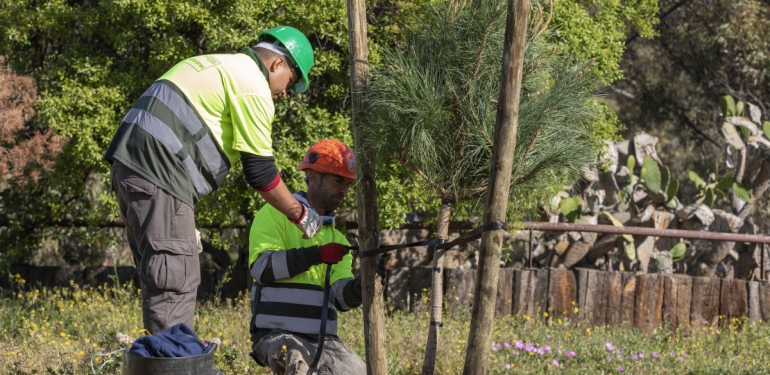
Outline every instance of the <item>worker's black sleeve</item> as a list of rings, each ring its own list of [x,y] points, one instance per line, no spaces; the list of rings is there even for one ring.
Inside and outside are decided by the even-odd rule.
[[[289,279],[301,273],[308,271],[312,266],[320,264],[321,261],[317,246],[311,246],[311,247],[292,249],[284,251],[278,251],[268,250],[259,255],[251,267],[251,276],[261,284],[268,284],[276,281]]]
[[[241,161],[243,168],[245,177],[250,186],[259,191],[267,191],[277,186],[280,181],[280,176],[276,167],[274,158],[271,156],[262,156],[241,152]]]

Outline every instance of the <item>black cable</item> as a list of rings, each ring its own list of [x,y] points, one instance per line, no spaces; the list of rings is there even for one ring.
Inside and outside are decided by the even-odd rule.
[[[320,360],[325,340],[330,295],[330,283],[332,266],[331,264],[327,264],[325,280],[325,285],[323,299],[323,305],[320,330],[318,344],[318,348],[314,359],[309,369],[308,374],[312,374],[317,372],[316,368]]]
[[[426,241],[395,245],[382,246],[373,250],[368,250],[360,252],[360,257],[363,258],[368,257],[398,249],[423,246],[434,245],[436,249],[449,249],[455,246],[464,244],[480,238],[483,232],[507,228],[508,223],[499,221],[493,221],[488,224],[480,226],[475,229],[460,236],[453,241],[447,242],[443,239],[434,239]],[[349,246],[348,248],[352,250],[358,250],[359,246]]]

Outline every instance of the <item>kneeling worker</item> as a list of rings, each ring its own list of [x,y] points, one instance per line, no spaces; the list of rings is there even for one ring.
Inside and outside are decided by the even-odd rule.
[[[310,239],[303,239],[303,233],[282,214],[268,203],[256,215],[250,232],[249,251],[250,272],[255,281],[252,291],[252,317],[250,328],[253,345],[251,355],[261,366],[269,366],[274,374],[305,375],[317,352],[323,305],[323,289],[325,282],[326,264],[332,264],[330,299],[323,352],[317,367],[320,374],[328,373],[357,375],[366,373],[366,363],[337,337],[337,311],[346,311],[359,306],[362,302],[360,279],[354,278],[351,270],[352,258],[347,249],[348,242],[343,234],[334,228],[334,211],[342,202],[356,176],[354,155],[346,145],[336,140],[322,140],[313,145],[307,152],[300,164],[300,170],[306,172],[307,192],[299,191],[295,197],[315,210],[325,220],[322,229]]]

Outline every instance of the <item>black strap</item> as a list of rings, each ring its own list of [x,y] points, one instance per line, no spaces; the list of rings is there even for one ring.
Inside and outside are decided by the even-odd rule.
[[[360,257],[363,258],[372,256],[398,249],[423,246],[434,245],[436,249],[449,249],[455,246],[464,244],[480,238],[483,232],[502,229],[506,229],[508,227],[508,223],[500,221],[494,221],[476,228],[460,236],[452,241],[448,242],[444,239],[434,239],[426,241],[395,245],[382,246],[376,249],[364,251],[360,252]],[[359,246],[350,246],[349,249],[354,250],[358,250]]]

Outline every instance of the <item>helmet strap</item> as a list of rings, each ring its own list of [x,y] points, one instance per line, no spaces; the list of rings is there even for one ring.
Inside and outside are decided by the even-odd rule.
[[[296,66],[296,64],[292,57],[290,53],[286,48],[282,46],[280,42],[276,40],[272,43],[264,41],[258,43],[254,48],[260,48],[268,50],[281,55],[282,56],[288,60],[286,61],[290,64],[290,68]]]

